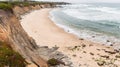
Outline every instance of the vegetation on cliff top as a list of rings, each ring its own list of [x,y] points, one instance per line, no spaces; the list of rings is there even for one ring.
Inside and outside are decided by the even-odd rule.
[[[67,4],[69,3],[59,2],[33,2],[35,1],[31,2],[33,1],[27,2],[23,2],[15,1],[11,2],[3,1],[4,2],[0,2],[0,9],[7,10],[12,10],[13,7],[17,5],[18,6],[22,7],[32,5],[34,6],[35,5],[48,4],[52,5],[55,4],[53,5],[60,4],[58,5],[63,4]]]
[[[12,6],[11,4],[0,3],[0,9],[7,10],[11,10]]]
[[[22,6],[20,7],[25,6],[29,6],[31,4],[28,2],[0,2],[0,9],[7,10],[13,10],[11,9],[15,6]]]
[[[0,67],[6,67],[4,66],[13,67],[26,67],[27,63],[28,64],[22,56],[18,53],[13,50],[12,49],[8,43],[2,42],[0,40]]]

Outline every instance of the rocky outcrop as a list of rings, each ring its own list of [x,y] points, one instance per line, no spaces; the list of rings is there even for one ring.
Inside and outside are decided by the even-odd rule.
[[[8,11],[0,10],[0,40],[6,41],[10,43],[13,49],[20,53],[26,60],[30,61],[36,65],[38,67],[48,67],[48,66],[45,60],[47,60],[51,58],[55,58],[63,61],[64,60],[67,58],[69,58],[65,56],[61,53],[55,50],[57,49],[53,48],[51,49],[44,47],[38,47],[33,39],[30,37],[28,35],[24,30],[21,25],[19,21],[21,15],[22,15],[29,12],[29,11],[33,10],[42,9],[40,8],[54,7],[55,5],[46,4],[44,5],[38,5],[26,7],[15,6],[13,9],[13,12]],[[62,65],[61,67],[63,67]]]

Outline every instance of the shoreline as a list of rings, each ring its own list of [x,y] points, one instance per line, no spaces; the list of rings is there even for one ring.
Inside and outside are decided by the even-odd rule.
[[[57,21],[57,18],[61,21],[61,17],[60,19],[59,17],[56,18],[55,16],[57,16],[57,15],[53,13],[61,10],[59,9],[55,9],[51,11],[50,10],[50,15],[51,17],[50,18],[53,22],[54,24],[63,29],[64,29],[65,32],[72,34],[76,36],[81,39],[82,38],[86,40],[91,41],[97,43],[99,43],[106,46],[110,46],[114,48],[115,49],[119,50],[119,41],[120,43],[119,38],[117,38],[114,36],[112,36],[108,34],[106,34],[95,32],[91,31],[93,32],[86,30],[77,30],[73,28],[71,28],[71,24],[70,26],[66,24],[68,24],[70,23],[65,24],[61,22],[60,23],[59,24],[59,20]],[[63,20],[66,20],[64,19],[62,18]]]
[[[86,40],[78,38],[78,37],[73,34],[66,32],[61,28],[56,25],[53,22],[48,16],[49,16],[49,11],[52,9],[47,9],[47,8],[45,9],[37,10],[30,13],[22,17],[21,24],[24,29],[28,34],[31,37],[36,40],[37,45],[42,46],[49,46],[47,47],[51,48],[56,46],[60,48],[57,50],[68,56],[72,62],[73,67],[86,66],[95,67],[99,67],[98,62],[94,60],[97,59],[98,59],[105,55],[110,57],[111,58],[112,58],[119,54],[117,53],[113,55],[108,55],[110,54],[105,51],[112,51],[113,53],[114,49],[113,48],[96,43]],[[119,63],[116,65],[120,65]]]

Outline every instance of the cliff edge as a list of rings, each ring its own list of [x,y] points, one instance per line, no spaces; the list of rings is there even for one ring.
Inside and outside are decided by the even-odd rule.
[[[9,43],[10,43],[10,45],[14,50],[18,52],[25,58],[28,63],[29,63],[31,64],[27,66],[30,67],[48,67],[48,62],[46,62],[50,59],[51,59],[50,62],[54,60],[55,62],[54,58],[57,59],[57,62],[59,61],[60,64],[59,67],[67,66],[68,67],[72,64],[70,63],[72,62],[68,61],[69,58],[61,53],[62,52],[55,51],[60,47],[54,47],[50,49],[46,46],[42,47],[38,47],[33,38],[29,37],[29,35],[25,32],[20,23],[21,16],[20,18],[20,16],[33,10],[36,10],[44,8],[52,8],[56,6],[56,4],[46,3],[42,4],[39,4],[26,6],[22,6],[14,5],[15,6],[11,9],[13,10],[6,10],[0,9],[0,39],[1,41],[5,41]]]
[[[38,55],[36,55],[36,51],[38,48],[38,47],[33,39],[27,35],[27,34],[22,27],[19,21],[20,17],[20,15],[24,14],[32,10],[35,10],[47,7],[52,7],[48,4],[44,4],[46,5],[41,5],[29,6],[25,7],[15,6],[13,9],[13,13],[9,11],[0,10],[0,40],[9,42],[14,50],[15,50],[21,54],[26,60],[30,61],[35,64],[39,67],[39,66],[42,67],[48,67],[48,66],[45,60],[44,60]]]

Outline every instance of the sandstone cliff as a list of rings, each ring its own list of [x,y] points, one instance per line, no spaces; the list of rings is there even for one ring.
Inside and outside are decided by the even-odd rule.
[[[32,10],[34,10],[47,7],[52,7],[48,4],[44,5],[38,5],[34,6],[24,7],[15,6],[13,9],[13,13],[9,11],[0,10],[0,40],[6,41],[10,43],[11,43],[12,48],[18,52],[22,55],[23,55],[24,58],[34,63],[38,66],[45,67],[47,67],[46,61],[44,61],[39,55],[35,55],[37,54],[35,50],[39,49],[38,48],[38,47],[33,39],[27,35],[27,33],[23,30],[22,26],[21,26],[19,21],[20,15],[24,14]]]
[[[21,54],[28,62],[33,64],[35,66],[28,66],[31,67],[48,67],[48,65],[46,61],[52,58],[56,58],[57,59],[64,64],[58,65],[60,67],[64,67],[65,64],[67,66],[65,67],[69,67],[71,64],[71,62],[67,60],[70,59],[66,56],[65,56],[61,53],[55,50],[59,49],[57,48],[59,47],[54,47],[51,49],[50,50],[47,46],[43,47],[38,47],[33,39],[30,37],[28,35],[24,30],[21,25],[19,20],[21,19],[20,16],[33,10],[35,10],[45,8],[51,8],[55,7],[55,4],[44,4],[40,5],[37,5],[24,7],[16,6],[12,9],[14,11],[8,11],[0,10],[0,40],[6,41],[10,43],[13,49]]]

